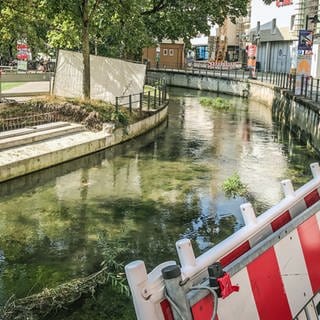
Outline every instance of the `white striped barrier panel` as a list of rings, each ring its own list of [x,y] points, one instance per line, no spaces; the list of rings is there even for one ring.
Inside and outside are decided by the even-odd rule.
[[[231,280],[240,286],[240,292],[233,294],[221,303],[218,308],[218,319],[223,320],[234,319],[235,314],[239,320],[256,319],[292,319],[296,312],[301,309],[303,303],[313,295],[320,287],[320,238],[319,217],[320,213],[316,213],[290,233],[291,245],[287,244],[287,238],[281,240],[276,244],[261,254],[252,262],[233,275]],[[203,254],[196,258],[189,239],[178,240],[176,244],[181,270],[182,281],[189,281],[191,285],[197,284],[208,277],[207,267],[218,261],[227,269],[237,261],[248,255],[266,239],[283,229],[295,219],[299,218],[307,209],[319,202],[320,170],[318,163],[313,163],[310,167],[314,178],[295,192],[290,180],[281,181],[285,198],[276,205],[257,217],[250,203],[241,205],[241,209],[245,222],[245,226]],[[143,261],[134,261],[126,266],[126,274],[131,291],[138,320],[168,320],[173,319],[170,305],[165,297],[164,284],[161,273],[162,268],[177,263],[170,260],[156,267],[152,272],[148,274]],[[192,306],[193,320],[209,320],[212,303],[211,299],[207,296]],[[306,285],[302,300],[291,296],[291,286],[296,290],[295,282]],[[286,273],[278,266],[292,267],[297,266],[295,270],[297,277],[292,273]],[[266,303],[270,298],[269,294],[276,301],[281,301],[281,306]],[[270,316],[272,310],[277,310],[280,306],[279,317]],[[270,277],[264,278],[260,276],[259,268]],[[271,292],[272,282],[275,278],[275,290]],[[314,267],[316,262],[319,266],[315,272]],[[313,277],[317,280],[311,280],[313,273],[318,273]],[[311,256],[313,251],[317,253],[315,257]],[[310,279],[307,284],[303,280]],[[287,296],[287,304],[283,302]],[[269,280],[270,285],[265,287]],[[230,309],[234,312],[231,316]],[[285,291],[280,288],[286,287]],[[251,303],[247,304],[246,299]],[[271,274],[266,271],[271,270]],[[279,291],[279,295],[274,293]],[[310,263],[311,267],[307,268]]]

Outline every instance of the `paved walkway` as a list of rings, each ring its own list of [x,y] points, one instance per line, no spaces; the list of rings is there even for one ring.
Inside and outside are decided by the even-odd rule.
[[[39,93],[41,97],[41,95],[45,92],[49,93],[50,89],[50,82],[46,81],[38,81],[36,82],[27,82],[12,88],[6,90],[2,90],[1,93],[3,98],[12,99],[16,100],[17,101],[24,101],[32,98],[32,96],[27,96],[34,93],[33,97],[38,95],[36,94]],[[23,93],[26,93],[26,96],[19,96]],[[6,96],[6,94],[10,94],[10,96]],[[14,94],[20,95],[18,96],[14,96]]]

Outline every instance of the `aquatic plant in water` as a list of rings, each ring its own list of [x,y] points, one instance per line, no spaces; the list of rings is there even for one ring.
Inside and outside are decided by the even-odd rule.
[[[248,195],[248,189],[247,185],[243,184],[240,179],[239,173],[235,173],[232,175],[223,182],[222,188],[226,195],[226,196],[234,198],[238,196],[243,197]]]
[[[205,97],[201,97],[200,100],[200,104],[204,106],[211,107],[215,109],[219,109],[226,110],[230,108],[231,107],[231,103],[226,99],[219,97],[213,98]]]

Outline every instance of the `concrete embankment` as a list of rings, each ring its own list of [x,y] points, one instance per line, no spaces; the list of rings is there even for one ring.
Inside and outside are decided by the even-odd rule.
[[[104,131],[96,132],[91,132],[81,128],[75,129],[76,125],[67,124],[64,135],[62,127],[54,128],[54,133],[51,138],[49,132],[52,128],[47,131],[43,125],[42,128],[36,128],[31,132],[27,129],[22,129],[27,132],[22,133],[18,130],[15,134],[8,136],[8,133],[1,133],[0,138],[0,182],[56,165],[88,154],[96,152],[115,145],[129,140],[146,132],[157,126],[167,118],[167,105],[166,105],[150,114],[150,116],[138,122],[123,128],[119,128],[111,132]],[[41,140],[41,135],[45,136],[45,140]],[[67,129],[72,131],[67,133]],[[12,145],[9,144],[12,139]]]
[[[320,105],[302,96],[296,96],[291,92],[264,81],[246,79],[238,74],[238,78],[228,78],[228,75],[220,76],[212,74],[199,74],[180,71],[169,71],[153,70],[148,72],[148,76],[153,79],[166,79],[167,83],[175,87],[180,87],[204,90],[244,97],[249,97],[249,99],[263,104],[270,108],[274,120],[288,128],[300,138],[312,146],[320,153]]]

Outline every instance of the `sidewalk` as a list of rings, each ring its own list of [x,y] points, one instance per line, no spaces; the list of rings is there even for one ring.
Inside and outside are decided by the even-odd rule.
[[[15,87],[5,90],[1,90],[0,93],[0,98],[15,99],[13,100],[19,101],[23,101],[31,99],[36,96],[43,96],[49,94],[50,90],[50,82],[48,81],[37,81],[35,82],[27,82],[20,84]]]

